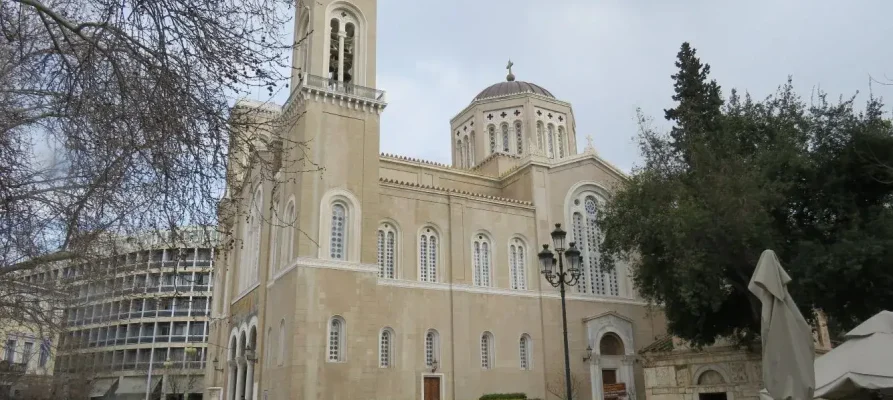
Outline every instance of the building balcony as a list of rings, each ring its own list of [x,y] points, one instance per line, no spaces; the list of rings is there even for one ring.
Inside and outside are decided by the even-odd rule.
[[[333,93],[346,95],[376,102],[385,103],[385,91],[344,82],[308,74],[304,74],[303,85],[310,88],[320,89],[320,90]]]

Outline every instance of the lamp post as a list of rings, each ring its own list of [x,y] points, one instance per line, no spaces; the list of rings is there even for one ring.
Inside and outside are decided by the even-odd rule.
[[[573,241],[565,248],[566,232],[561,228],[561,224],[556,224],[551,234],[556,255],[550,250],[548,244],[543,244],[543,249],[538,255],[542,268],[542,273],[550,284],[554,287],[558,287],[560,291],[564,348],[566,395],[567,400],[572,400],[572,385],[570,369],[567,324],[565,296],[566,297],[566,286],[573,286],[578,283],[580,275],[580,254]],[[566,260],[569,268],[565,270],[564,260]],[[556,262],[558,266],[558,272],[554,270]]]

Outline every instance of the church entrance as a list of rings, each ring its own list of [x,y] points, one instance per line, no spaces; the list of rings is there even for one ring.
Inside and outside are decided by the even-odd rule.
[[[441,391],[440,386],[441,381],[440,377],[429,377],[424,377],[424,392],[423,400],[440,400],[440,395]]]
[[[727,400],[727,394],[725,393],[699,393],[698,398],[698,400]]]

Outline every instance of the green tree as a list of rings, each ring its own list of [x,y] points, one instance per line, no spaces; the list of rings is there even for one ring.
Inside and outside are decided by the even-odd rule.
[[[790,288],[805,316],[812,307],[826,312],[831,320],[846,328],[893,303],[893,229],[890,202],[893,186],[893,142],[893,131],[878,99],[870,98],[863,113],[855,112],[852,99],[832,104],[820,92],[808,107],[794,92],[790,80],[773,95],[760,102],[732,91],[727,101],[723,101],[719,84],[709,79],[710,65],[702,64],[693,48],[685,42],[677,56],[678,73],[673,75],[676,106],[665,111],[665,118],[675,124],[669,133],[655,131],[640,114],[640,142],[644,163],[618,191],[605,210],[602,223],[606,230],[604,265],[609,268],[618,258],[631,263],[635,285],[646,299],[664,305],[671,333],[700,345],[710,344],[718,337],[736,337],[744,342],[754,339],[759,331],[760,303],[746,288],[761,251],[770,248],[777,252],[794,280]]]

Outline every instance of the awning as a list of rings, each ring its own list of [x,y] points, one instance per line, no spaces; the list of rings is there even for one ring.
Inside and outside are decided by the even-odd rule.
[[[147,378],[143,377],[122,377],[117,389],[115,392],[116,395],[139,394],[146,394],[146,388]],[[161,376],[153,376],[151,384],[151,392],[158,390],[161,383]]]
[[[118,383],[118,378],[104,378],[94,380],[91,384],[90,398],[101,398],[107,395],[114,390],[114,386]]]

